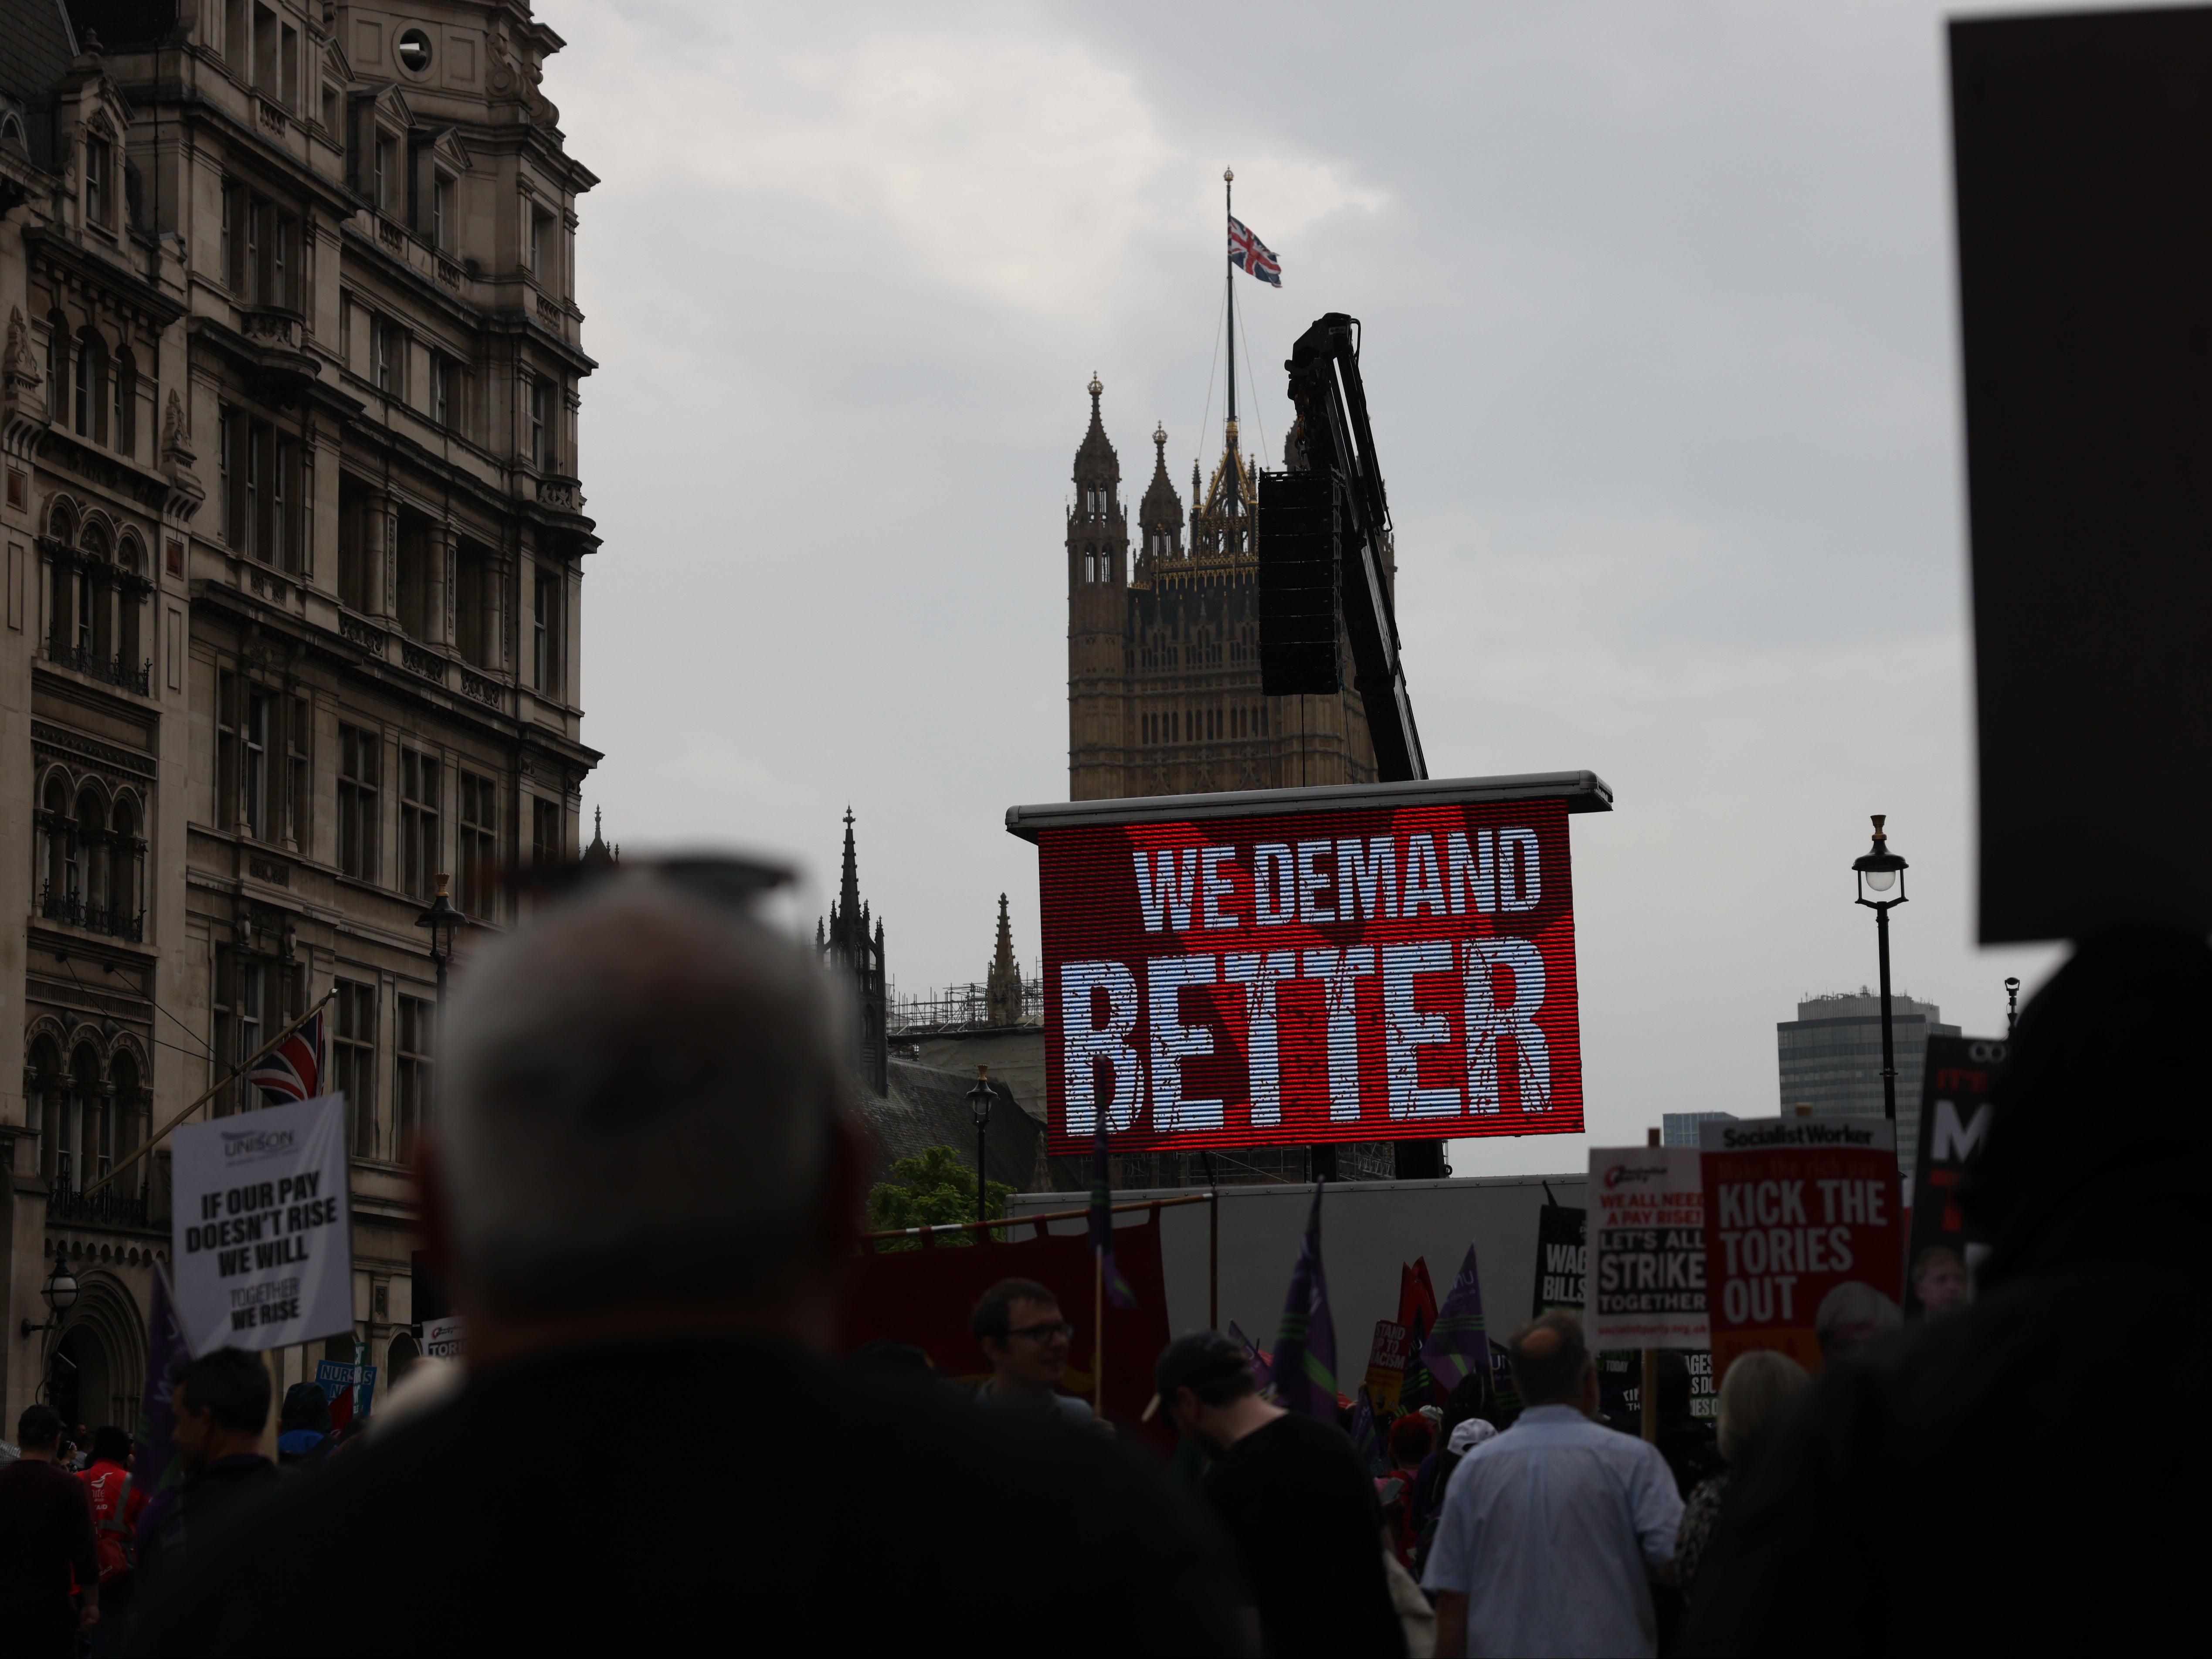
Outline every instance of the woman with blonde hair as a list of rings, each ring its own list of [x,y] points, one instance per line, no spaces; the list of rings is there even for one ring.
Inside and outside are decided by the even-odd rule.
[[[1729,1466],[1727,1471],[1697,1486],[1685,1507],[1678,1539],[1677,1559],[1685,1600],[1695,1599],[1697,1575],[1731,1492],[1742,1483],[1771,1445],[1792,1405],[1809,1383],[1809,1376],[1798,1362],[1777,1351],[1757,1350],[1736,1358],[1725,1372],[1717,1395],[1718,1449]]]

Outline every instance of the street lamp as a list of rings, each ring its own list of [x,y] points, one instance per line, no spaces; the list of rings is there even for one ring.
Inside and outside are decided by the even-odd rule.
[[[35,1333],[56,1329],[79,1297],[79,1287],[76,1277],[68,1266],[64,1246],[58,1240],[52,1270],[40,1291],[52,1316],[44,1324],[35,1324],[27,1316],[21,1321],[21,1334],[26,1340]]]
[[[1886,815],[1872,815],[1873,836],[1870,851],[1853,862],[1858,884],[1857,903],[1875,910],[1877,919],[1885,1115],[1893,1125],[1896,1118],[1895,1079],[1888,929],[1888,910],[1907,901],[1902,879],[1908,862],[1887,849],[1885,829]]]
[[[441,1012],[447,986],[448,967],[452,958],[453,937],[459,929],[471,924],[468,917],[450,902],[447,892],[449,876],[442,872],[435,876],[436,890],[434,901],[417,915],[416,926],[431,930],[430,950],[435,968],[436,981]]]
[[[453,957],[454,938],[459,930],[471,925],[469,918],[452,903],[447,893],[449,875],[441,872],[435,876],[436,890],[433,902],[417,915],[416,925],[430,931],[430,950],[434,966],[437,1004],[432,1042],[437,1042],[442,1031],[449,965]],[[429,1105],[434,1112],[436,1108],[437,1075],[435,1067],[432,1068]]]
[[[987,1219],[985,1161],[986,1129],[994,1101],[994,1093],[988,1080],[988,1066],[978,1066],[978,1081],[967,1094],[977,1133],[978,1144],[976,1170],[976,1219],[980,1224]]]

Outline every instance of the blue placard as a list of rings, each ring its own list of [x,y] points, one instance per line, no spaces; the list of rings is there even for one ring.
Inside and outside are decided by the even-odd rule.
[[[329,1401],[334,1401],[341,1392],[356,1382],[357,1371],[361,1378],[361,1389],[355,1407],[356,1415],[367,1416],[372,1410],[378,1368],[374,1365],[357,1367],[349,1363],[325,1360],[318,1363],[315,1380]]]

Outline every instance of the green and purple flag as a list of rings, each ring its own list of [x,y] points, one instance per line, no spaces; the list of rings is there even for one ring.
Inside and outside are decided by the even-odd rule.
[[[1469,1376],[1488,1376],[1492,1370],[1492,1357],[1485,1325],[1475,1246],[1470,1243],[1462,1265],[1444,1300],[1425,1346],[1415,1344],[1419,1360],[1446,1398]]]
[[[1338,1422],[1335,1334],[1328,1296],[1321,1247],[1321,1215],[1324,1182],[1316,1182],[1308,1226],[1303,1239],[1284,1308],[1273,1364],[1276,1404],[1327,1422]]]

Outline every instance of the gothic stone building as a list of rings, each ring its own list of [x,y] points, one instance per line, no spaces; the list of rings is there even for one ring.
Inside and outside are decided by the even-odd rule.
[[[1253,528],[1256,466],[1240,449],[1236,419],[1226,422],[1223,452],[1203,489],[1194,463],[1188,517],[1164,466],[1165,432],[1155,427],[1156,467],[1137,510],[1138,548],[1133,559],[1117,453],[1103,430],[1099,380],[1091,377],[1090,426],[1076,453],[1066,538],[1069,605],[1070,793],[1076,800],[1370,781],[1376,771],[1359,695],[1347,684],[1333,696],[1263,696],[1258,651],[1257,564]]]
[[[571,283],[574,202],[595,180],[567,151],[539,68],[563,43],[519,0],[409,0],[401,7],[281,0],[0,0],[0,317],[6,318],[0,798],[0,1392],[8,1420],[43,1389],[85,1423],[131,1423],[141,1381],[151,1265],[169,1245],[166,1153],[130,1160],[154,1131],[331,991],[325,1086],[345,1091],[351,1114],[356,1330],[379,1364],[408,1351],[414,1213],[406,1170],[434,1097],[434,975],[416,917],[446,872],[465,912],[494,928],[513,920],[498,867],[571,855],[582,780],[598,757],[580,740],[578,615],[583,557],[598,545],[576,481],[577,386],[590,371]],[[21,1334],[58,1248],[84,1289],[58,1331]],[[280,1387],[323,1356],[295,1350],[274,1358]],[[252,1105],[232,1084],[210,1110]]]
[[[1070,793],[1073,800],[1355,783],[1375,780],[1376,767],[1359,694],[1346,682],[1334,695],[1263,696],[1258,648],[1258,564],[1253,510],[1258,485],[1255,463],[1240,449],[1237,420],[1225,421],[1224,450],[1203,489],[1194,463],[1188,518],[1165,468],[1166,433],[1155,426],[1156,468],[1137,509],[1139,549],[1133,561],[1117,454],[1103,428],[1100,380],[1092,375],[1091,424],[1076,453],[1066,541],[1069,601]],[[1215,1154],[1223,1184],[1305,1179],[1311,1171],[1310,1154],[1297,1148],[1246,1148]],[[1165,1152],[1118,1158],[1117,1187],[1176,1187],[1203,1182],[1198,1155]],[[1395,1172],[1389,1143],[1349,1143],[1323,1154],[1343,1179],[1379,1179]],[[1285,441],[1285,466],[1304,464],[1296,428]]]

